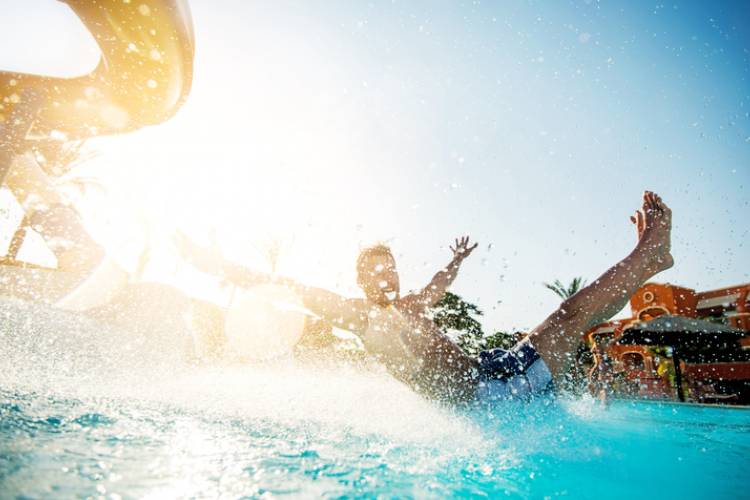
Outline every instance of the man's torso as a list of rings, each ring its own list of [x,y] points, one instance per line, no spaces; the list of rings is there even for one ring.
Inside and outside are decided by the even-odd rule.
[[[413,300],[412,296],[407,296],[387,306],[376,305],[363,300],[358,304],[362,320],[360,329],[354,331],[361,339],[367,351],[381,361],[392,375],[426,396],[435,399],[453,401],[465,401],[473,398],[477,383],[478,361],[467,355],[438,329],[437,325],[425,315],[425,308]]]

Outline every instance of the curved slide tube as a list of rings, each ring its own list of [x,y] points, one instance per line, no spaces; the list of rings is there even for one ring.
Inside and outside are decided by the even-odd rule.
[[[107,303],[128,281],[128,274],[106,255],[103,248],[93,240],[84,227],[78,213],[71,207],[66,205],[56,190],[51,180],[41,169],[31,153],[15,156],[7,175],[6,183],[14,196],[24,210],[30,224],[43,238],[57,259],[58,269],[72,276],[79,276],[79,279],[71,282],[69,278],[64,278],[69,290],[55,305],[60,308],[72,310],[84,310]]]
[[[102,258],[101,248],[87,235],[76,212],[61,205],[50,179],[27,153],[33,143],[59,133],[66,141],[131,131],[168,120],[185,101],[191,88],[194,53],[194,36],[190,12],[185,0],[61,0],[71,8],[95,38],[102,54],[100,62],[92,73],[74,78],[61,78],[4,71],[0,71],[0,182],[5,181],[47,242],[61,241],[69,243],[70,248],[51,248],[59,260],[57,264],[88,276],[72,292],[58,303],[59,307],[79,310],[97,305],[127,280],[127,275],[106,257]]]
[[[192,83],[194,40],[192,21],[187,3],[181,0],[64,0],[93,35],[102,52],[100,63],[91,74],[73,78],[59,78],[11,72],[0,72],[0,142],[13,142],[17,153],[25,149],[21,139],[47,136],[54,131],[62,132],[68,139],[81,139],[95,136],[126,132],[165,121],[175,113],[186,99]],[[10,117],[31,100],[40,101],[23,132],[24,138],[13,137]]]

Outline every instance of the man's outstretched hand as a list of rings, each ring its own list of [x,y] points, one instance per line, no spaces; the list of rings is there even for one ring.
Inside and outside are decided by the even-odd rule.
[[[469,237],[467,236],[455,239],[455,246],[449,246],[453,252],[454,256],[454,260],[462,260],[469,256],[478,245],[478,243],[475,243],[472,245],[469,244]]]
[[[217,247],[205,247],[197,244],[182,232],[178,231],[173,238],[176,247],[182,257],[193,265],[198,269],[209,274],[220,274],[224,260]]]

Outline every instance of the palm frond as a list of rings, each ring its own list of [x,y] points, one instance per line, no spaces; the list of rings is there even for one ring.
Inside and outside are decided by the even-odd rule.
[[[542,284],[564,300],[576,294],[579,290],[585,286],[586,282],[582,277],[575,277],[568,286],[564,285],[558,278],[552,284],[544,282]]]
[[[543,283],[544,286],[559,296],[564,299],[567,298],[567,291],[565,287],[559,280],[555,280],[552,284],[548,283]]]

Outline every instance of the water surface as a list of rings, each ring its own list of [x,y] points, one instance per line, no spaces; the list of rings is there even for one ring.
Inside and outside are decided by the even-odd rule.
[[[288,360],[266,365],[194,367],[140,339],[136,333],[111,330],[66,314],[17,303],[3,303],[0,344],[0,498],[35,498],[104,496],[110,498],[325,496],[330,497],[499,497],[627,498],[666,495],[687,498],[740,498],[747,493],[746,474],[750,460],[750,410],[617,401],[606,409],[590,399],[548,399],[467,410],[448,409],[426,402],[376,367],[361,369],[344,366],[308,366]]]

